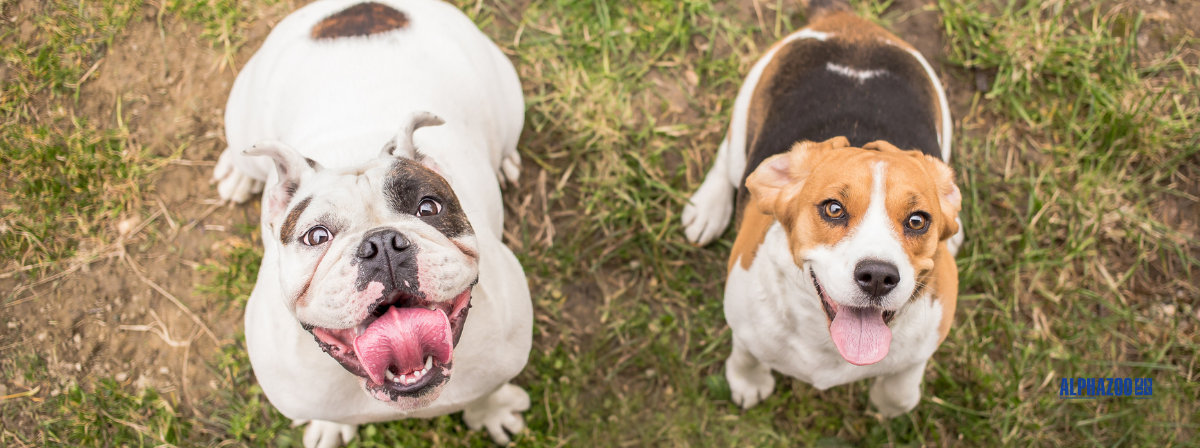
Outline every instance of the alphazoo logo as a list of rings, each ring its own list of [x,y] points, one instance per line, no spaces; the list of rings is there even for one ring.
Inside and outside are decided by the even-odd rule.
[[[1063,399],[1093,399],[1110,396],[1119,397],[1132,397],[1136,399],[1148,399],[1153,397],[1153,378],[1061,378],[1059,397]]]

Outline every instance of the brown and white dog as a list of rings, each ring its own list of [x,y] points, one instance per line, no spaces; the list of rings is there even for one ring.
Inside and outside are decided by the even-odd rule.
[[[925,364],[946,336],[953,319],[957,292],[957,273],[954,256],[963,237],[957,218],[962,199],[949,166],[951,124],[945,95],[930,65],[909,45],[871,22],[854,16],[840,0],[812,0],[812,24],[775,44],[750,72],[735,102],[731,125],[713,168],[682,214],[687,236],[692,242],[704,245],[723,232],[732,214],[735,189],[739,229],[729,261],[724,310],[733,334],[733,349],[725,368],[735,402],[748,409],[767,397],[774,388],[773,369],[822,389],[873,377],[870,399],[886,418],[908,412],[918,403]]]

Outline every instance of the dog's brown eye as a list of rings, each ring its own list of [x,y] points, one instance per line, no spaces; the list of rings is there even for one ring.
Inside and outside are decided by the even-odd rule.
[[[317,226],[310,229],[302,236],[301,241],[304,244],[310,246],[315,246],[323,244],[329,241],[333,234],[326,228],[322,226]]]
[[[842,218],[845,214],[844,208],[839,202],[835,201],[830,201],[825,204],[823,209],[825,216],[831,219],[838,219]]]
[[[441,210],[441,205],[436,201],[432,199],[424,199],[419,203],[417,216],[423,217],[426,216],[430,216],[438,214]]]
[[[925,229],[928,224],[928,218],[922,213],[914,213],[908,217],[905,224],[908,229],[915,231],[921,231]]]

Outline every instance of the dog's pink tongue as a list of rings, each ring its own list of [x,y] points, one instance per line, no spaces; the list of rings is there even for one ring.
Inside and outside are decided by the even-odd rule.
[[[888,354],[891,338],[891,332],[889,327],[884,323],[881,310],[877,308],[855,308],[842,306],[838,311],[830,327],[831,336],[839,352],[845,360],[856,365],[866,365],[875,363],[883,359]]]
[[[447,317],[443,311],[420,308],[397,308],[393,307],[369,326],[364,333],[354,339],[354,348],[360,362],[374,383],[383,384],[386,380],[386,370],[394,365],[393,374],[404,374],[424,368],[425,357],[431,356],[439,363],[450,362],[452,355],[453,333]]]

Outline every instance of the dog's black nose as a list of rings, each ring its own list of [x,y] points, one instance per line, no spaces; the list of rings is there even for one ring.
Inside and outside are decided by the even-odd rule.
[[[356,254],[360,259],[369,260],[375,257],[382,251],[387,251],[393,254],[398,254],[408,249],[411,245],[410,241],[396,230],[384,228],[371,232],[364,237]]]
[[[857,264],[854,271],[854,279],[862,291],[872,298],[880,298],[893,290],[900,280],[898,269],[894,264],[876,260],[864,260]]]

